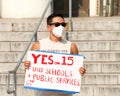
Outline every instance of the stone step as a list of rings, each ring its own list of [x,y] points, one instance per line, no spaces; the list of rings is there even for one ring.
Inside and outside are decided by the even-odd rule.
[[[92,85],[96,86],[94,85],[101,86],[111,86],[116,85],[114,86],[119,86],[120,82],[120,78],[119,80],[117,72],[116,74],[106,74],[100,73],[102,74],[87,74],[83,77],[82,78],[82,85]],[[20,85],[24,85],[25,76],[25,72],[24,74],[17,74],[17,85],[19,86]],[[0,74],[0,85],[6,85],[6,74]],[[14,81],[13,80],[13,74],[11,74],[10,83],[12,85]]]
[[[116,29],[116,31],[120,30],[120,22],[119,24],[120,20],[120,17],[82,17],[80,18],[72,18],[73,22],[73,30],[107,30],[111,31],[111,30],[115,31]],[[38,23],[39,19],[0,19],[0,31],[13,31],[11,32],[20,31],[18,32],[24,31],[28,32],[33,31],[35,30],[36,26]],[[43,22],[41,24],[41,26],[40,26],[38,31],[47,31],[46,28],[46,18],[44,18]],[[70,19],[66,18],[66,22],[69,22],[69,20]]]
[[[99,40],[103,41],[104,39],[104,41],[108,40],[106,41],[112,41],[110,40],[115,41],[120,40],[120,31],[77,31],[79,32],[73,31],[75,32],[69,32],[68,35],[69,36],[69,40],[74,41],[72,40],[77,41],[91,41],[89,40],[94,41],[99,41],[97,40],[101,41]],[[32,32],[0,32],[0,42],[6,42],[4,41],[9,42],[20,42],[18,41],[22,42],[29,41],[31,37],[33,34]],[[38,32],[38,40],[49,36],[47,35],[50,33],[46,32]]]
[[[22,84],[21,86],[18,87],[17,85],[17,95],[16,96],[36,96],[34,91],[33,90],[29,90],[24,88]],[[8,94],[6,90],[6,86],[5,85],[3,86],[0,85],[0,96],[15,96],[13,94]],[[11,89],[13,89],[12,86]]]
[[[33,34],[33,32],[0,32],[0,41],[2,42],[6,41],[7,42],[12,42],[10,41],[14,42],[18,42],[18,41],[22,42],[29,41],[31,37]],[[46,37],[48,37],[48,32],[39,32],[38,36],[39,38],[40,39]]]
[[[107,74],[119,74],[120,72],[119,68],[120,70],[119,61],[117,62],[84,62],[83,66],[86,68],[88,76],[90,73],[90,75],[93,74],[93,75],[96,74],[104,74],[102,75]],[[6,74],[8,71],[13,70],[14,70],[15,66],[16,68],[17,63],[13,62],[15,63],[0,63],[0,74]],[[17,72],[19,74],[25,74],[24,66],[23,63],[22,63],[19,68]]]
[[[102,40],[104,39],[98,40],[93,39],[95,40],[87,40],[87,36],[86,39],[86,40],[81,39],[83,38],[79,39],[79,36],[75,38],[75,37],[72,36],[71,39],[71,41],[76,43],[78,47],[79,51],[88,52],[94,51],[95,52],[101,52],[112,51],[110,52],[115,51],[119,51],[120,49],[120,41],[118,40],[117,39],[119,39],[119,35],[117,35],[116,34],[116,41],[115,39],[114,41],[115,37],[112,39],[111,37],[110,39],[108,38],[109,40]],[[11,41],[7,41],[8,39],[6,40],[0,39],[1,40],[0,43],[0,52],[9,52],[7,51],[11,52],[9,51],[16,52],[20,52],[24,50],[28,43],[27,41],[23,41],[21,40],[23,39],[19,38],[15,41],[13,37],[13,41],[11,38]],[[20,37],[16,35],[15,37],[14,35],[15,38]],[[106,35],[106,38],[103,36],[104,38],[105,39],[108,37]],[[75,39],[77,38],[80,40]],[[28,39],[30,39],[29,37]],[[114,32],[113,33],[114,35]],[[6,35],[7,37],[7,34]],[[112,38],[112,35],[111,36]],[[96,37],[97,39],[97,36]],[[99,39],[99,36],[98,37]],[[118,36],[118,38],[117,37]]]
[[[118,51],[114,52],[79,52],[79,54],[84,55],[86,59],[84,60],[87,62],[119,62],[120,61],[120,57],[118,56],[120,56],[120,52]],[[7,62],[14,63],[12,62],[17,62],[20,58],[22,54],[21,52],[0,52],[0,58],[1,56],[0,61],[1,62],[5,62],[3,63]]]
[[[114,94],[116,94],[116,96],[120,96],[118,95],[117,95],[120,91],[119,86],[120,82],[119,82],[120,80],[117,80],[117,76],[115,75],[108,74],[104,75],[85,75],[82,79],[81,92],[83,92],[79,95],[84,96],[83,94],[87,94],[85,93],[88,92],[88,90],[90,94],[96,94],[95,96],[99,96],[100,95],[96,95],[99,94],[101,91],[104,92],[104,90],[106,95],[106,92],[108,92],[107,95],[104,96],[113,96],[113,94],[113,92],[115,92]],[[18,75],[17,82],[17,91],[18,95],[17,96],[23,95],[22,96],[26,95],[30,96],[28,95],[31,91],[32,96],[34,96],[34,91],[28,89],[24,89],[24,75],[22,75],[18,74],[17,77]],[[7,95],[3,95],[5,96],[9,96],[6,94],[5,78],[6,78],[4,74],[0,74],[0,85],[1,85],[0,87],[1,91],[0,89],[1,93],[0,91],[0,96],[2,96],[1,94],[5,94]],[[113,91],[112,94],[110,91],[112,90]],[[12,85],[10,87],[12,90]],[[89,95],[89,96],[93,96],[94,95]],[[103,92],[102,96],[104,94]],[[78,94],[74,95],[76,96]],[[94,90],[92,91],[89,90]],[[13,79],[12,77],[11,79]],[[11,81],[12,83],[12,80]]]
[[[118,31],[99,31],[95,30],[97,31],[85,31],[71,32],[69,34],[69,40],[79,41],[84,40],[90,41],[88,40],[95,41],[93,40],[97,41],[99,40],[103,41],[104,39],[104,41],[108,40],[106,41],[113,40],[120,40],[119,35],[120,37],[120,32]]]
[[[73,96],[115,96],[113,95],[118,96],[119,96],[120,92],[120,88],[115,86],[111,87],[103,87],[91,86],[87,87],[89,86],[85,87],[82,87],[81,89],[81,93],[80,94],[76,94]]]
[[[92,86],[82,86],[81,88],[81,92],[74,95],[72,96],[101,96],[102,93],[102,96],[119,96],[120,92],[120,88],[115,86],[111,87],[106,87],[100,86],[102,87]],[[17,96],[36,96],[36,95],[35,91],[28,89],[23,88],[23,86],[18,86],[20,87],[16,87],[18,88],[17,91]],[[13,96],[13,94],[7,94],[6,91],[6,87],[4,86],[0,86],[0,96],[3,96],[4,93],[4,96]]]

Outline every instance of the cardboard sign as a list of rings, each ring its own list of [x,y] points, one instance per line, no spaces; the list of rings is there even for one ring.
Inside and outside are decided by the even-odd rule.
[[[67,92],[69,94],[77,93],[80,92],[81,80],[81,76],[79,72],[79,68],[83,65],[84,56],[80,55],[60,54],[62,53],[50,53],[38,51],[29,51],[27,55],[27,60],[31,61],[31,65],[29,69],[26,70],[26,73],[24,85],[25,88],[33,89],[37,90],[50,91]]]

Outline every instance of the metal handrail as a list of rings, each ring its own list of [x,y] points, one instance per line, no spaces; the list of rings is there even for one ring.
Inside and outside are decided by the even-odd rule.
[[[6,76],[6,83],[7,89],[6,87],[7,91],[8,95],[9,94],[13,93],[14,95],[15,96],[17,95],[16,90],[17,89],[16,86],[16,81],[17,83],[16,77],[16,73],[19,67],[22,62],[24,57],[28,50],[30,46],[30,45],[35,37],[35,35],[37,39],[36,33],[37,34],[38,29],[42,21],[47,10],[49,6],[52,2],[52,0],[50,0],[47,5],[43,13],[37,26],[34,32],[33,33],[32,37],[31,37],[29,42],[28,43],[24,51],[23,52],[23,53],[15,68],[14,70],[8,71],[7,75]],[[10,74],[13,74],[14,76],[13,80],[14,78],[14,86],[12,87],[14,87],[12,91],[10,88]]]
[[[73,31],[73,27],[72,18],[72,0],[69,0],[69,15],[70,27],[71,28],[70,31]]]
[[[16,74],[18,69],[24,58],[24,57],[26,54],[34,38],[35,38],[35,42],[37,39],[37,32],[40,25],[45,15],[45,14],[47,11],[50,4],[53,4],[53,0],[50,0],[47,5],[42,15],[36,28],[35,27],[35,31],[33,33],[32,38],[31,36],[30,40],[27,45],[24,51],[23,52],[23,53],[15,68],[12,70],[7,72],[6,77],[6,88],[7,86],[6,90],[7,88],[7,93],[10,94],[12,94],[13,92],[14,96],[17,96],[16,89],[17,91],[16,83],[17,85],[17,79],[16,81],[17,75]],[[71,31],[72,29],[72,0],[69,0],[69,16]],[[13,74],[14,78],[13,79],[14,83],[13,88],[10,88],[10,78],[11,76],[9,75]]]
[[[7,86],[7,93],[10,94],[15,92],[15,88],[12,90],[10,90],[10,85],[9,87],[10,83],[10,74],[13,74],[16,72],[12,71],[8,71],[7,76],[5,77],[9,78],[7,80],[7,84],[6,82]],[[14,75],[14,76],[15,76],[16,75]],[[15,83],[15,82],[14,81],[14,83]]]

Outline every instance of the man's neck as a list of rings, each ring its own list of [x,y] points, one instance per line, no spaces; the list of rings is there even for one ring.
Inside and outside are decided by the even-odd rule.
[[[60,37],[50,36],[49,39],[56,42],[59,42],[63,39]]]

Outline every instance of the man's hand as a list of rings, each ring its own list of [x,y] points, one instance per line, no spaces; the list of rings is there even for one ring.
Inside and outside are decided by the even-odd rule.
[[[26,72],[26,69],[30,69],[29,68],[31,64],[31,62],[29,61],[24,61],[24,67]]]
[[[79,71],[82,77],[86,72],[86,69],[84,67],[80,67],[79,70]]]

